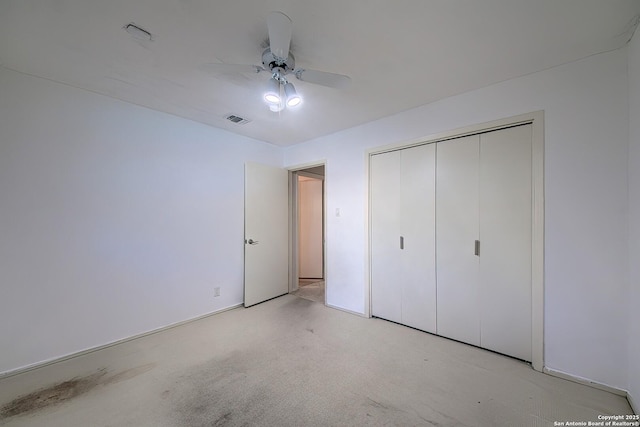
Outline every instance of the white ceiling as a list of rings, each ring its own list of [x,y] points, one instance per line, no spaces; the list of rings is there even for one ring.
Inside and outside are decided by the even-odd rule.
[[[295,144],[393,114],[443,98],[624,46],[631,36],[640,13],[640,0],[325,0],[321,1],[283,0],[0,0],[0,64],[7,68],[57,81],[193,120],[281,146]],[[266,16],[275,9],[284,12],[293,20],[292,50],[297,66],[352,76],[352,86],[344,91],[292,80],[305,102],[296,109],[273,114],[261,99],[268,73],[211,75],[198,68],[203,63],[220,62],[258,65],[267,39]],[[131,21],[153,33],[153,41],[138,41],[122,29]],[[229,112],[251,120],[239,126],[224,119]]]

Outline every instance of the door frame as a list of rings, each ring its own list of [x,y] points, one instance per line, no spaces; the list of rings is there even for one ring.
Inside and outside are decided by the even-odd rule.
[[[439,142],[471,135],[499,130],[505,128],[527,124],[532,124],[532,257],[531,261],[532,307],[532,367],[542,373],[545,367],[544,360],[544,112],[543,110],[483,123],[476,124],[440,133],[424,138],[391,144],[371,149],[365,153],[365,170],[367,183],[366,200],[366,229],[367,267],[365,271],[365,283],[368,288],[365,293],[365,305],[367,317],[371,317],[371,250],[370,161],[372,155],[426,144]]]
[[[326,214],[326,187],[327,171],[326,160],[321,161],[312,162],[299,165],[288,168],[289,174],[289,234],[290,238],[289,245],[289,292],[295,292],[299,288],[298,283],[299,277],[298,212],[298,181],[297,177],[300,175],[318,178],[322,178],[322,247],[322,271],[325,287],[324,304],[327,305],[327,292],[328,286],[327,261],[326,226],[327,215]],[[303,171],[320,166],[324,166],[324,175],[323,177]]]

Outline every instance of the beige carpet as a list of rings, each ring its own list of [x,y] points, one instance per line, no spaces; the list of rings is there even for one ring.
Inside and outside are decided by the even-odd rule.
[[[596,421],[598,416],[630,413],[630,407],[622,397],[533,371],[527,364],[480,349],[381,320],[358,317],[293,295],[287,295],[247,309],[236,309],[57,364],[0,380],[0,424],[8,426],[52,427],[91,426],[477,426],[552,426],[554,421]]]
[[[299,279],[299,287],[297,291],[293,292],[293,295],[313,301],[319,302],[325,304],[325,284],[324,280],[320,279]]]

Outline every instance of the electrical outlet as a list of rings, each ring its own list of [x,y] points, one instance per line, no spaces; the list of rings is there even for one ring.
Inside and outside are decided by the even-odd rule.
[[[214,290],[214,297],[219,297],[220,295],[220,287],[215,287]]]

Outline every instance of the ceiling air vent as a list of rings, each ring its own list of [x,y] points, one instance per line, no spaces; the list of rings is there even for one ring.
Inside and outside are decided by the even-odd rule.
[[[151,41],[153,40],[153,36],[150,32],[135,24],[132,22],[123,27],[128,33],[138,40]]]
[[[233,114],[229,114],[225,116],[226,119],[236,124],[241,125],[250,122],[250,120],[244,118]]]

